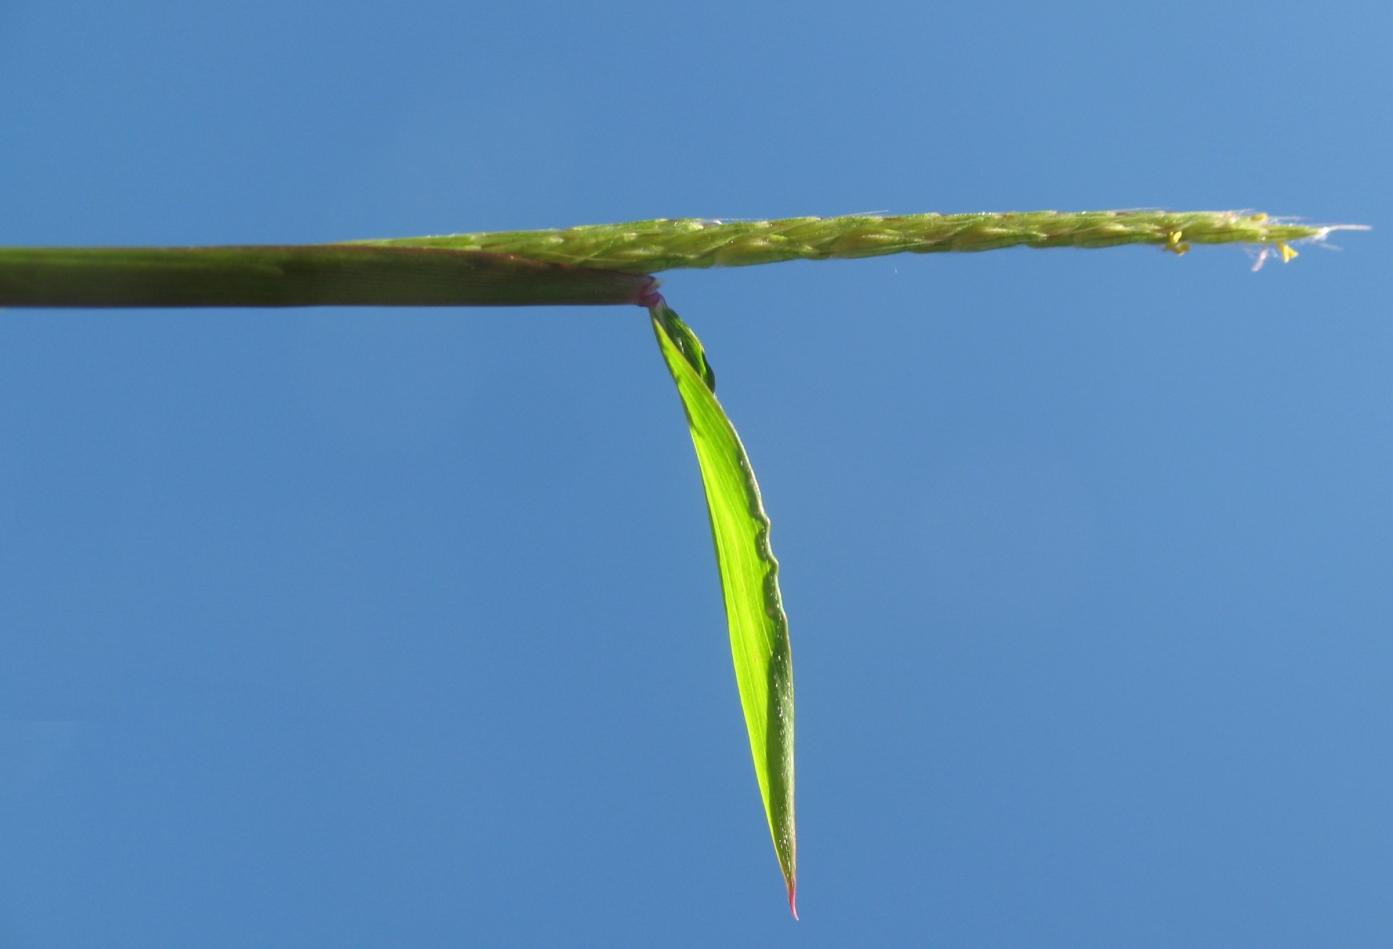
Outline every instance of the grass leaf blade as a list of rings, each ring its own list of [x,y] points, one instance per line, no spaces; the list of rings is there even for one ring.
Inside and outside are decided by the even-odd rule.
[[[758,784],[793,915],[797,919],[793,683],[788,629],[777,580],[778,564],[769,547],[770,525],[748,457],[736,432],[714,394],[714,377],[699,339],[661,299],[650,308],[654,332],[685,409],[705,491],[728,622],[732,656]]]

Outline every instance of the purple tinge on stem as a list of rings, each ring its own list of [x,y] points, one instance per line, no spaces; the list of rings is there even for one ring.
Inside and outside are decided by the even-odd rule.
[[[647,284],[640,288],[635,300],[637,305],[653,310],[663,305],[665,301],[658,289],[661,281],[649,275]]]

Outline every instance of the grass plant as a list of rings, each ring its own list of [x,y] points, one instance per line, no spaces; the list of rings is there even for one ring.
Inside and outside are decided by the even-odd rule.
[[[475,233],[329,244],[148,248],[0,248],[0,307],[182,307],[630,305],[646,306],[662,358],[676,385],[703,481],[727,617],[732,657],[758,785],[792,912],[797,915],[793,676],[788,628],[769,539],[770,525],[748,455],[715,393],[715,377],[699,339],[666,303],[652,274],[669,269],[752,265],[802,259],[855,258],[897,253],[973,252],[1020,246],[1094,248],[1147,243],[1181,255],[1195,245],[1238,243],[1258,247],[1260,263],[1273,253],[1288,261],[1297,255],[1292,243],[1321,240],[1344,227],[1311,225],[1255,212],[1120,211],[881,215],[737,221],[663,219],[552,230]]]

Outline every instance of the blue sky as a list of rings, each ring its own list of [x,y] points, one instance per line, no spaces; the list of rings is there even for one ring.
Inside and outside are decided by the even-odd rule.
[[[1115,207],[1247,208],[1378,227],[1253,275],[1242,249],[1009,252],[671,273],[666,297],[702,336],[765,489],[791,622],[799,705],[800,924],[789,921],[748,758],[699,484],[678,401],[638,309],[5,312],[0,318],[0,938],[5,946],[849,946],[1381,946],[1393,925],[1393,495],[1393,333],[1387,289],[1390,13],[1384,4],[754,4],[186,3],[5,0],[0,14],[0,244],[283,242],[561,225],[641,218]]]

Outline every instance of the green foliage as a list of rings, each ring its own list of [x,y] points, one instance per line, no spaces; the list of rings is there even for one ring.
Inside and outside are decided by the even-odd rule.
[[[769,545],[770,522],[765,512],[757,482],[742,443],[714,393],[714,377],[699,339],[664,302],[650,307],[653,329],[685,410],[705,492],[725,604],[733,662],[757,778],[778,860],[787,886],[790,906],[796,918],[796,836],[794,794],[794,708],[790,642],[777,578],[778,566]]]
[[[793,686],[789,639],[769,537],[770,524],[745,449],[714,393],[715,378],[699,339],[658,296],[652,272],[673,268],[748,265],[798,259],[854,258],[896,253],[971,252],[1016,246],[1092,248],[1147,243],[1180,255],[1197,244],[1245,243],[1261,247],[1260,263],[1275,252],[1285,262],[1297,255],[1288,242],[1323,240],[1330,232],[1364,227],[1308,225],[1255,212],[1131,210],[1119,211],[880,215],[735,221],[663,219],[537,231],[494,232],[315,245],[182,248],[0,248],[0,306],[76,307],[380,305],[384,306],[477,305],[637,304],[648,307],[657,341],[685,409],[705,491],[727,617],[735,673],[760,792],[790,903],[796,918],[796,861]]]

